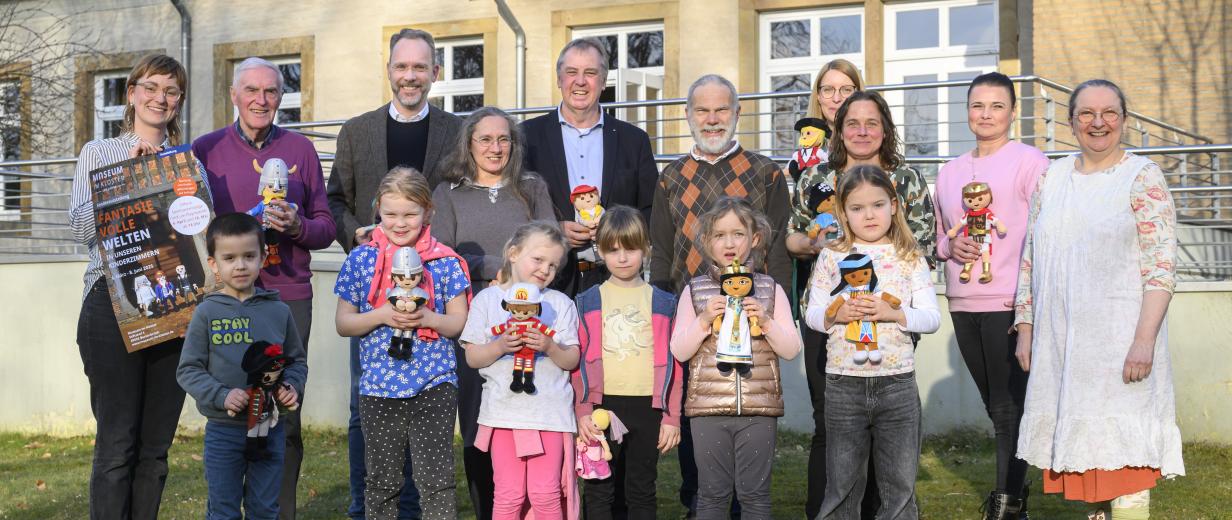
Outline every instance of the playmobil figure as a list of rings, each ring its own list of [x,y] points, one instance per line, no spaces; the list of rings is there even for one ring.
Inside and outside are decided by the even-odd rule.
[[[793,180],[799,180],[801,173],[809,168],[819,165],[827,160],[828,155],[823,145],[830,136],[831,130],[822,118],[806,117],[797,121],[793,129],[799,133],[798,142],[799,149],[794,152],[792,158],[788,163],[788,170]]]
[[[242,359],[241,367],[247,375],[247,404],[245,408],[248,429],[244,455],[246,459],[251,461],[267,459],[270,455],[267,446],[269,432],[277,425],[279,414],[298,409],[298,402],[286,407],[279,403],[275,396],[277,390],[284,387],[290,388],[282,379],[284,369],[295,362],[292,358],[284,354],[282,346],[264,341],[257,341],[249,346]],[[236,416],[235,412],[228,410],[229,415]]]
[[[723,314],[715,317],[712,323],[712,331],[717,337],[716,357],[721,371],[727,364],[752,364],[752,350],[751,337],[762,337],[763,333],[756,317],[748,316],[744,310],[744,299],[754,295],[754,283],[752,273],[737,259],[733,259],[731,264],[724,268],[720,276],[721,292],[727,298]]]
[[[155,313],[151,309],[151,304],[155,302],[156,296],[149,279],[145,274],[140,274],[135,277],[133,282],[134,286],[134,290],[141,312],[147,317],[154,316]]]
[[[578,216],[578,222],[592,229],[596,228],[604,211],[603,207],[599,204],[599,193],[597,188],[593,186],[584,184],[578,186],[572,190],[570,197],[571,202],[575,208]]]
[[[155,285],[154,290],[158,303],[162,313],[170,312],[179,309],[176,300],[176,292],[175,288],[167,279],[162,271],[157,271],[156,276],[157,284]]]
[[[286,163],[282,159],[272,158],[267,160],[263,166],[258,166],[257,159],[253,159],[253,169],[260,173],[260,178],[258,186],[258,194],[263,200],[247,212],[262,222],[268,254],[263,267],[281,264],[281,259],[278,253],[279,233],[270,227],[265,210],[275,200],[286,200],[290,173],[295,173],[297,166],[288,170]],[[298,206],[294,203],[288,203],[293,211],[298,211]]]
[[[599,433],[597,437],[588,442],[579,437],[576,442],[576,456],[575,467],[577,475],[584,479],[605,479],[612,476],[611,461],[613,456],[604,431],[610,429],[613,442],[621,443],[624,435],[628,431],[618,418],[607,410],[600,408],[595,408],[588,418]]]
[[[399,311],[409,313],[423,306],[428,300],[427,292],[417,286],[423,281],[423,264],[420,256],[414,247],[404,246],[395,250],[390,274],[393,285],[387,292],[388,301]],[[406,361],[412,357],[413,342],[417,329],[394,329],[388,350],[390,358]]]
[[[859,297],[878,296],[877,278],[869,256],[854,252],[838,263],[841,280],[830,296],[837,296],[826,310],[825,315],[830,318],[835,317],[839,308],[847,301]],[[875,322],[859,320],[846,323],[845,339],[855,345],[856,351],[852,360],[859,365],[869,361],[875,364],[882,362],[882,355],[877,346],[877,331]],[[895,310],[901,306],[900,299],[888,293],[880,292],[880,298],[890,304]]]
[[[806,232],[810,240],[815,240],[824,233],[825,240],[834,240],[838,238],[839,226],[834,214],[836,197],[836,193],[832,186],[824,182],[818,182],[808,188],[808,198],[809,208],[816,213]]]
[[[199,286],[190,278],[184,265],[179,265],[175,267],[176,277],[173,283],[178,297],[182,300],[184,305],[187,305],[190,301],[194,303],[198,302],[197,293]]]
[[[520,336],[531,330],[536,330],[549,337],[553,337],[557,331],[537,319],[541,312],[542,292],[537,286],[527,283],[515,283],[505,293],[501,307],[511,313],[511,317],[504,323],[491,328],[491,334],[496,337],[508,331],[515,331]],[[536,351],[524,346],[514,354],[513,378],[509,390],[515,393],[522,392],[532,395],[537,391],[533,381]]]
[[[982,273],[979,279],[980,284],[992,281],[992,272],[990,264],[992,249],[992,231],[994,227],[999,235],[1004,236],[1007,232],[1005,225],[992,213],[989,207],[992,201],[992,195],[988,184],[981,182],[970,182],[963,187],[962,197],[967,210],[957,223],[947,233],[948,238],[955,238],[960,230],[979,245],[982,267]],[[965,264],[959,278],[963,282],[969,282],[974,262]]]

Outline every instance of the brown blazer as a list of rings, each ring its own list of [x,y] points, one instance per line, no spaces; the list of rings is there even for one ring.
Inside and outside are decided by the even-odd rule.
[[[348,253],[354,246],[354,233],[357,228],[375,223],[373,200],[380,181],[388,171],[386,148],[387,144],[386,125],[389,103],[374,110],[355,117],[344,123],[338,134],[335,157],[330,172],[327,189],[328,203],[337,225],[337,241]],[[432,189],[440,182],[442,160],[451,150],[462,125],[461,118],[430,105],[428,118],[430,122],[423,171]]]

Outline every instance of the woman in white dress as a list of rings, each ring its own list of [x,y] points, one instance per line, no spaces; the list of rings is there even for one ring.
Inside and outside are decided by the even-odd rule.
[[[1176,424],[1172,377],[1164,318],[1173,292],[1176,251],[1175,212],[1162,171],[1154,162],[1122,150],[1120,142],[1126,111],[1125,97],[1116,85],[1105,80],[1090,80],[1076,87],[1069,101],[1070,123],[1082,153],[1054,161],[1040,180],[1033,201],[1016,296],[1017,358],[1029,377],[1017,456],[1044,470],[1044,491],[1094,504],[1089,518],[1144,519],[1149,517],[1149,491],[1160,477],[1184,476],[1180,433]]]

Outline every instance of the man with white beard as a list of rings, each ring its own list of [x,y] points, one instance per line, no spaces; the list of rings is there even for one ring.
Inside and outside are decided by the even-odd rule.
[[[653,201],[650,228],[652,248],[651,283],[677,295],[688,280],[703,273],[709,267],[703,256],[704,245],[698,229],[699,217],[717,200],[725,196],[744,197],[770,220],[772,236],[763,238],[769,241],[769,256],[766,263],[767,271],[781,287],[791,287],[792,263],[785,246],[785,232],[790,214],[789,191],[781,167],[765,156],[743,149],[734,138],[740,111],[736,89],[730,81],[718,75],[706,75],[693,82],[688,91],[686,114],[695,143],[691,152],[663,167]]]

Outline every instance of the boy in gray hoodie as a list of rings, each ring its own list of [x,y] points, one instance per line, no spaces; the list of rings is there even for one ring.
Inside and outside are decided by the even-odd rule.
[[[177,381],[196,401],[199,412],[206,417],[204,465],[208,491],[206,518],[241,518],[241,502],[246,518],[276,518],[285,444],[282,424],[274,424],[266,441],[267,458],[252,460],[245,456],[248,435],[249,379],[243,365],[244,354],[252,343],[263,342],[282,346],[280,355],[286,359],[281,383],[272,395],[280,406],[295,406],[303,391],[307,373],[305,353],[292,319],[289,307],[280,300],[277,292],[254,287],[265,256],[261,224],[254,218],[242,212],[218,216],[207,229],[207,247],[210,267],[225,285],[220,291],[207,295],[195,310],[187,332],[177,372]]]

